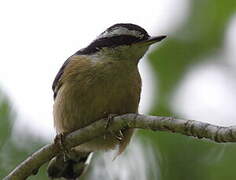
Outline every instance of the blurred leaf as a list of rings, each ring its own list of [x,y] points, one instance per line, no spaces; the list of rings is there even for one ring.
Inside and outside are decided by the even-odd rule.
[[[15,114],[12,108],[8,99],[3,93],[4,92],[0,92],[0,163],[0,180],[4,177],[12,170],[24,160],[31,154],[38,149],[43,146],[46,142],[33,136],[30,134],[21,134],[16,140],[14,136],[15,134],[16,133],[12,132],[12,127],[14,123],[15,118]],[[48,179],[47,176],[45,168],[46,166],[45,164],[39,171],[37,175],[38,176],[32,176],[28,179],[42,180],[40,179]]]
[[[200,0],[196,1],[192,1],[190,13],[189,17],[184,25],[178,30],[167,38],[161,46],[150,54],[151,63],[158,79],[157,85],[158,93],[157,95],[158,99],[151,114],[170,113],[169,104],[170,106],[172,96],[178,85],[180,83],[188,69],[197,63],[202,63],[208,58],[204,58],[219,51],[223,44],[224,34],[228,23],[232,16],[236,11],[236,1],[232,0],[220,1],[222,0]]]
[[[190,13],[185,23],[182,27],[168,37],[161,46],[150,54],[150,61],[157,77],[157,88],[155,104],[151,110],[151,114],[156,115],[173,115],[174,113],[170,107],[174,93],[183,79],[187,71],[195,65],[210,60],[206,57],[220,53],[223,44],[224,36],[228,23],[236,12],[236,0],[196,0],[198,1],[191,0],[191,6]],[[153,133],[140,131],[141,137],[147,137],[152,139],[154,145],[161,154],[158,160],[160,163],[161,180],[209,180],[236,179],[236,174],[233,164],[235,162],[234,153],[236,149],[236,145],[224,145],[202,140],[198,140],[193,138],[176,134],[162,133]]]
[[[5,96],[3,95],[1,95],[1,90],[0,92],[0,151],[1,149],[1,148],[10,136],[11,132],[12,122],[13,124],[12,120],[14,116],[10,106],[9,102]]]

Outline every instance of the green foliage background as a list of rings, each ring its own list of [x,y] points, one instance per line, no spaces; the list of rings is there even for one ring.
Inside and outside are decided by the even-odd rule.
[[[217,52],[222,48],[224,35],[228,24],[232,17],[236,12],[236,0],[192,0],[190,12],[184,24],[179,29],[172,33],[164,43],[150,54],[150,62],[157,76],[158,84],[156,95],[156,100],[150,114],[155,115],[173,115],[174,113],[170,106],[172,102],[172,98],[179,84],[184,77],[189,68],[195,65],[206,61],[208,56]],[[142,138],[147,138],[152,140],[153,146],[157,149],[161,158],[158,160],[160,164],[160,180],[221,180],[223,179],[232,180],[236,178],[235,164],[236,160],[235,151],[236,153],[236,145],[232,144],[217,144],[212,142],[199,140],[181,135],[165,133],[161,132],[155,133],[144,131],[140,131],[138,135]],[[27,148],[17,146],[13,139],[11,130],[16,116],[10,105],[10,103],[4,92],[0,91],[0,98],[0,179],[32,152],[47,143],[39,139],[31,137],[30,139],[22,139],[22,143],[28,144]],[[40,169],[38,175],[29,179],[47,179],[45,173],[45,167]],[[185,37],[185,35],[192,38],[177,38],[180,37]],[[178,9],[177,1],[175,5]]]
[[[174,113],[170,106],[172,102],[172,98],[179,84],[184,77],[186,72],[195,65],[208,60],[208,56],[218,52],[223,46],[223,38],[228,24],[232,17],[236,12],[236,0],[192,0],[190,13],[185,23],[164,42],[162,46],[152,52],[150,56],[150,61],[158,79],[158,84],[157,98],[150,114],[155,115],[173,115]],[[163,160],[160,163],[161,180],[209,180],[236,179],[236,174],[234,163],[236,160],[235,151],[236,153],[236,144],[217,144],[212,142],[199,140],[174,134],[162,133],[152,133],[142,131],[140,134],[149,138],[152,138],[154,146],[159,150]],[[187,36],[187,38],[182,37]]]

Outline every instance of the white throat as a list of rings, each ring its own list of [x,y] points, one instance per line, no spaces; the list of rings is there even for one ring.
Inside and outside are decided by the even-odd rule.
[[[144,55],[148,49],[148,46],[132,45],[131,46],[127,45],[122,45],[124,46],[120,46],[113,48],[106,48],[106,47],[101,49],[97,52],[93,54],[89,55],[95,62],[98,61],[108,60],[119,61],[128,61],[138,63],[139,61]]]

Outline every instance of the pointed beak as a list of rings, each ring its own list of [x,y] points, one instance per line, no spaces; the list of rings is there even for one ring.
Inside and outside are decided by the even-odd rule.
[[[137,44],[150,45],[151,45],[157,42],[161,41],[167,37],[166,35],[161,35],[163,36],[158,36],[150,37],[146,40],[138,42]]]
[[[166,35],[164,35],[160,36],[150,37],[146,42],[151,44],[161,41],[167,37]]]

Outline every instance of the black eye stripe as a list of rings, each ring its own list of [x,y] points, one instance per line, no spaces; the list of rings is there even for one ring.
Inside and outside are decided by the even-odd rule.
[[[106,47],[112,48],[116,47],[120,45],[131,45],[133,43],[148,39],[148,37],[146,36],[142,38],[134,37],[136,36],[126,35],[117,35],[119,36],[107,37],[101,38],[94,41],[87,47],[77,52],[76,54],[91,54],[96,52],[100,50],[99,49]]]
[[[94,45],[98,47],[110,47],[122,45],[129,45],[135,42],[136,42],[146,39],[144,38],[140,38],[128,35],[118,35],[120,36],[107,37],[99,39],[93,42],[91,45]]]

